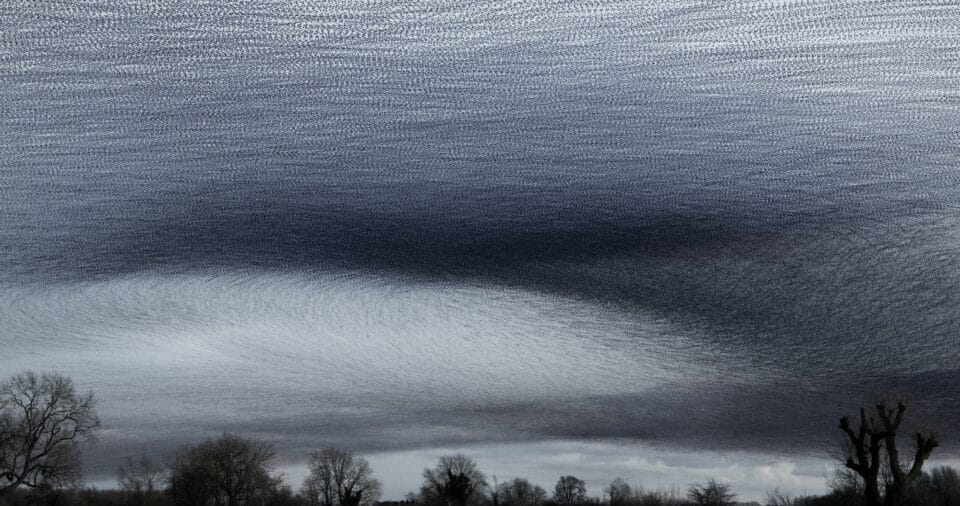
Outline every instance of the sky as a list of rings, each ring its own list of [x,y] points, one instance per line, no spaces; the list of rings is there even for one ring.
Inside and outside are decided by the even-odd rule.
[[[493,468],[552,482],[546,472],[590,475],[593,484],[621,475],[635,483],[690,483],[716,473],[757,499],[770,484],[799,491],[820,485],[837,439],[836,420],[880,396],[908,398],[909,424],[941,433],[941,458],[957,459],[960,421],[960,270],[957,163],[960,158],[960,17],[944,2],[815,1],[725,3],[637,1],[428,2],[259,0],[45,1],[9,0],[0,11],[0,377],[28,369],[61,372],[96,394],[103,427],[99,443],[86,453],[90,480],[110,480],[118,456],[143,451],[156,455],[228,430],[273,442],[292,477],[311,449],[332,444],[370,455],[394,499],[419,485],[419,469],[449,449],[477,453]]]

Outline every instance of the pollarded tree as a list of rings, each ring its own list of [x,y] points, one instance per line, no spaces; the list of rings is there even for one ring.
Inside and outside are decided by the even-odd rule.
[[[170,467],[170,491],[178,504],[186,506],[256,506],[268,504],[283,493],[281,478],[272,474],[273,450],[269,445],[231,434],[225,434],[214,440],[208,440],[195,446],[184,449],[178,453]]]
[[[424,483],[422,489],[424,494],[434,497],[441,502],[453,506],[466,506],[470,500],[476,498],[483,489],[487,486],[484,473],[480,472],[474,460],[462,454],[450,456],[444,456],[440,458],[437,466],[432,469],[425,469],[423,473]]]
[[[842,417],[839,426],[850,442],[850,451],[843,464],[862,478],[867,506],[897,506],[903,503],[914,483],[922,474],[922,466],[932,452],[939,444],[933,435],[917,432],[914,439],[915,449],[909,469],[905,470],[902,466],[897,445],[897,432],[901,425],[906,409],[904,402],[899,401],[896,410],[887,407],[882,401],[876,405],[876,415],[868,416],[862,407],[860,411],[860,423],[856,431],[851,427],[849,417]],[[881,467],[885,459],[889,478],[883,495],[880,488]]]
[[[372,477],[372,471],[367,460],[361,457],[356,457],[349,452],[333,448],[326,448],[312,454],[310,465],[310,474],[304,481],[302,493],[313,506],[368,506],[373,504],[379,499],[381,492],[380,482]]]
[[[92,393],[77,394],[70,379],[58,374],[23,372],[0,384],[0,495],[20,486],[31,488],[45,487],[54,488],[77,481],[80,475],[79,445],[92,440],[99,425]]]
[[[586,499],[587,490],[584,481],[572,476],[561,476],[555,486],[553,497],[554,501],[561,505],[570,505],[583,503]]]
[[[547,493],[544,488],[530,483],[527,479],[518,478],[501,484],[497,488],[497,494],[498,502],[504,506],[541,506],[547,498]]]

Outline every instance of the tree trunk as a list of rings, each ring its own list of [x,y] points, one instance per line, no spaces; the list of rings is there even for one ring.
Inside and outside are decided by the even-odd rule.
[[[875,476],[870,478],[865,479],[865,492],[866,506],[884,506],[879,492],[879,485],[877,477]]]

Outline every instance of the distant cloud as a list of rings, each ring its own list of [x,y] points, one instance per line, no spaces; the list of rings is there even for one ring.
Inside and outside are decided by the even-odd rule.
[[[0,7],[0,18],[15,26],[0,53],[0,375],[28,368],[60,371],[97,392],[106,430],[90,462],[111,473],[116,454],[146,447],[159,452],[228,429],[275,441],[290,460],[321,442],[383,452],[442,446],[624,439],[669,449],[765,452],[785,456],[756,464],[731,463],[710,471],[761,482],[808,475],[789,466],[832,445],[836,419],[881,392],[899,392],[911,400],[910,420],[939,427],[944,441],[960,439],[960,209],[956,42],[954,6],[883,2],[535,2],[523,5],[481,1],[432,9],[429,3],[372,1],[362,10],[340,2],[197,2],[118,2],[108,6],[52,1]]]

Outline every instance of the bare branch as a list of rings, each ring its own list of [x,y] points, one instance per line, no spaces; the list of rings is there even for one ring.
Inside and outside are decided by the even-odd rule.
[[[26,372],[17,375],[0,385],[0,492],[21,486],[34,488],[43,485],[59,485],[75,479],[79,473],[78,444],[92,439],[94,431],[99,427],[92,394],[77,396],[70,379],[59,375]]]

